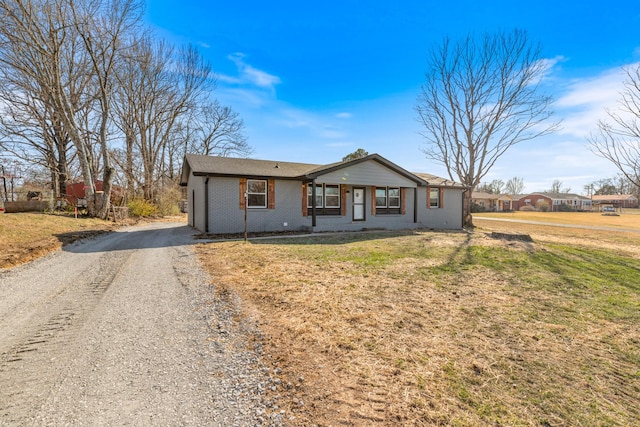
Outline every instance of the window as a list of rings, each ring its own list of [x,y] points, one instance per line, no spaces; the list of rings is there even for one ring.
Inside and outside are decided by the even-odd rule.
[[[376,214],[400,214],[401,203],[400,200],[400,188],[394,187],[375,187],[375,210]]]
[[[340,208],[340,189],[338,185],[325,185],[324,189],[325,195],[325,207],[330,208]]]
[[[376,188],[375,192],[376,200],[376,208],[380,208],[380,207],[384,208],[387,207],[387,189],[385,188]]]
[[[389,188],[388,191],[388,204],[390,208],[399,208],[400,206],[400,189],[398,188]]]
[[[340,185],[322,184],[317,184],[315,189],[316,193],[316,215],[340,215],[341,199]],[[312,184],[307,184],[307,205],[309,214],[311,213],[313,198],[313,188]]]
[[[249,208],[267,208],[267,180],[255,180],[247,179],[247,195],[248,197],[247,204]]]
[[[439,208],[440,206],[440,188],[430,188],[429,193],[429,207],[432,208]]]
[[[316,208],[323,208],[323,189],[322,185],[316,185]],[[313,205],[313,188],[312,184],[308,184],[307,191],[307,204],[310,209]]]

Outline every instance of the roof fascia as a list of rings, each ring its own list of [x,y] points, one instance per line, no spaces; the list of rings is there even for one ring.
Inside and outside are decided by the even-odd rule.
[[[201,172],[194,172],[193,174],[194,176],[213,177],[221,177],[233,178],[235,177],[240,178],[271,179],[286,180],[299,181],[304,179],[297,176],[284,176],[262,175],[251,174],[237,173],[227,174],[223,173]]]

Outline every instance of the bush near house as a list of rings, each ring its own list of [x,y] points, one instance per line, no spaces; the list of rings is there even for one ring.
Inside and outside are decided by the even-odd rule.
[[[158,207],[151,203],[142,199],[135,199],[128,202],[129,215],[134,218],[149,217],[158,215]]]
[[[539,201],[536,205],[537,210],[541,211],[542,212],[549,212],[550,208],[550,204],[547,202],[543,200],[541,201]]]
[[[474,202],[471,206],[471,212],[474,213],[478,213],[487,212],[487,208],[479,204],[475,203]]]
[[[556,206],[556,211],[559,212],[574,212],[575,210],[572,206],[565,204],[561,204]]]
[[[529,205],[526,205],[519,208],[519,211],[528,212],[533,212],[537,210],[533,207],[534,206]]]

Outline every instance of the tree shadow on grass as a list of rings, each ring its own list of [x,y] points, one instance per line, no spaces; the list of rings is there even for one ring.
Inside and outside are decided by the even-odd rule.
[[[432,232],[458,233],[462,231],[450,230],[416,229],[410,230],[376,230],[333,232],[305,233],[281,235],[275,235],[249,237],[249,242],[253,244],[270,244],[293,245],[336,245],[345,244],[362,241],[376,240],[399,237],[424,235],[425,232],[434,231]],[[242,239],[241,235],[236,239]]]

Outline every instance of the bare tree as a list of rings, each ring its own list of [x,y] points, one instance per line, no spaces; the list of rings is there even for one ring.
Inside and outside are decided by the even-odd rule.
[[[631,194],[638,195],[640,192],[640,188],[623,174],[619,174],[614,177],[606,178],[595,181],[588,185],[590,188],[593,195],[610,195]]]
[[[544,192],[559,194],[568,193],[572,190],[571,189],[570,187],[563,187],[563,182],[560,180],[555,179],[552,183],[552,187],[547,190]]]
[[[132,50],[121,66],[119,92],[115,106],[118,116],[118,125],[125,135],[126,150],[125,155],[125,175],[131,188],[131,182],[135,179],[137,187],[141,187],[145,199],[152,201],[164,177],[168,174],[172,141],[180,118],[197,107],[198,102],[205,93],[215,85],[210,67],[192,46],[183,48],[176,55],[173,48],[162,42],[154,42],[148,37],[137,41]],[[133,168],[137,158],[140,168],[138,173],[134,173]]]
[[[483,183],[476,187],[478,191],[480,191],[491,194],[501,194],[505,185],[503,181],[499,179],[495,179],[488,183]]]
[[[453,43],[447,39],[431,51],[425,78],[416,108],[420,121],[424,127],[422,134],[426,141],[424,152],[426,157],[445,166],[452,180],[456,179],[468,187],[464,202],[465,226],[473,226],[470,209],[472,192],[502,155],[515,144],[547,134],[556,129],[558,123],[544,124],[551,115],[550,107],[552,97],[539,93],[539,85],[547,69],[547,64],[541,57],[540,48],[530,43],[525,31],[515,30],[509,33],[488,34],[478,37],[471,35],[460,41]]]
[[[506,182],[505,187],[505,193],[514,195],[521,194],[524,190],[525,186],[524,183],[524,179],[520,177],[512,177]]]
[[[96,97],[99,104],[97,143],[102,161],[103,175],[103,193],[102,200],[98,200],[97,215],[104,218],[108,216],[112,182],[115,171],[112,165],[108,143],[107,129],[111,116],[111,108],[114,89],[116,83],[115,70],[116,61],[122,57],[122,52],[128,48],[128,42],[127,38],[138,23],[141,17],[141,5],[135,0],[89,0],[85,2],[72,2],[73,23],[82,41],[90,63],[95,86],[97,90]]]
[[[128,27],[140,17],[135,14],[135,3],[131,0],[57,0],[50,2],[31,0],[3,0],[0,4],[0,14],[3,24],[0,30],[0,65],[7,68],[5,73],[19,90],[30,93],[52,111],[75,148],[85,184],[89,213],[93,216],[105,216],[108,205],[108,193],[99,203],[100,210],[94,205],[96,191],[95,180],[97,168],[93,151],[96,143],[101,144],[102,159],[105,185],[109,188],[110,170],[107,146],[106,127],[109,113],[106,99],[110,94],[111,76],[116,56]],[[81,125],[89,122],[87,114],[96,113],[99,118],[97,133]]]
[[[626,77],[621,99],[616,110],[607,110],[610,122],[602,120],[598,122],[598,130],[592,133],[588,138],[591,150],[596,154],[610,161],[621,172],[624,177],[633,183],[636,187],[640,188],[640,64],[625,69]]]
[[[5,101],[0,116],[0,145],[7,151],[23,161],[46,168],[50,175],[50,187],[54,198],[60,197],[65,191],[65,185],[68,178],[68,162],[71,157],[70,148],[70,141],[60,120],[56,119],[55,112],[28,92],[17,92],[15,85],[9,84],[2,76],[2,71],[0,71],[0,97]]]
[[[190,130],[188,134],[187,145],[187,151],[195,154],[225,156],[235,155],[240,156],[248,156],[253,152],[252,148],[248,145],[247,138],[244,132],[244,123],[237,112],[227,106],[223,106],[216,100],[212,102],[206,103],[195,110],[187,125]]]

